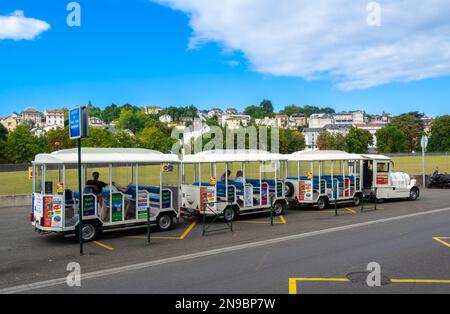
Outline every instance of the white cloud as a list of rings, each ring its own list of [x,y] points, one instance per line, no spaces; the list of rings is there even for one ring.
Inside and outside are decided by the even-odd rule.
[[[35,38],[43,32],[48,30],[50,26],[47,22],[39,20],[33,18],[29,18],[25,17],[23,11],[14,11],[11,15],[7,16],[0,16],[0,40],[8,39],[17,40],[31,40]]]
[[[338,88],[346,90],[357,89],[364,89],[391,82],[405,82],[450,75],[450,20],[448,16],[450,9],[450,1],[446,0],[380,0],[382,18],[380,27],[369,27],[367,23],[369,0],[184,0],[152,0],[159,3],[187,13],[190,18],[190,25],[194,31],[190,43],[190,48],[196,48],[207,42],[216,42],[221,44],[225,50],[233,50],[242,52],[251,64],[252,70],[268,75],[302,77],[308,80],[321,79],[331,79]]]

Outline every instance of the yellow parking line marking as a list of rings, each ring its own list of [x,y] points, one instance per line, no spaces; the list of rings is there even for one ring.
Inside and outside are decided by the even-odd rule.
[[[110,251],[114,251],[114,248],[111,247],[107,245],[97,241],[94,241],[93,243],[105,249]]]
[[[449,237],[433,237],[433,241],[434,240],[443,245],[449,248],[450,248],[450,243],[446,242],[448,241],[443,241],[446,240],[450,239]]]
[[[345,208],[347,211],[353,214],[357,214],[357,212],[350,208]]]
[[[151,236],[151,239],[169,240],[179,240],[179,237],[155,237]],[[149,237],[145,236],[130,236],[127,238],[134,239],[146,239]]]
[[[270,224],[270,222],[265,221],[249,220],[245,220],[239,221],[238,219],[237,223],[254,224]],[[282,215],[279,215],[280,222],[275,222],[274,220],[274,224],[287,224],[286,220],[285,219]]]
[[[351,281],[347,278],[289,278],[289,294],[297,294],[298,287],[297,286],[298,282],[324,282],[331,283],[335,282],[344,283],[350,283]],[[390,279],[391,283],[404,284],[415,284],[419,283],[424,284],[450,284],[450,280],[425,279]]]
[[[184,240],[186,237],[192,230],[197,224],[197,222],[193,222],[189,227],[182,235],[182,236],[179,237],[179,240]]]
[[[289,294],[292,295],[297,295],[297,280],[294,278],[290,278],[289,281]]]
[[[193,222],[183,233],[182,235],[178,237],[174,236],[173,237],[155,236],[151,236],[151,239],[164,240],[184,240],[187,236],[194,228],[197,224],[197,222]],[[146,239],[149,237],[145,236],[130,236],[127,238],[132,239]]]

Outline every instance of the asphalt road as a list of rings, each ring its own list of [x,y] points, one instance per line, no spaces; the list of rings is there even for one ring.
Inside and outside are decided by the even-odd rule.
[[[0,287],[5,288],[67,277],[66,265],[70,262],[80,262],[83,274],[89,274],[90,279],[82,279],[82,288],[69,288],[66,284],[48,283],[37,289],[23,288],[19,290],[35,293],[204,293],[289,293],[289,278],[338,278],[345,279],[349,273],[365,271],[368,263],[375,262],[380,263],[383,274],[391,279],[426,280],[450,280],[450,247],[436,241],[433,237],[450,237],[450,210],[420,215],[425,212],[449,207],[450,197],[446,191],[426,191],[418,202],[394,202],[381,205],[379,210],[359,213],[357,208],[343,209],[337,218],[330,212],[306,211],[290,211],[284,216],[286,224],[279,223],[272,227],[265,216],[251,217],[235,225],[233,233],[224,231],[201,237],[201,226],[197,225],[183,240],[177,239],[193,222],[188,221],[181,223],[173,232],[153,235],[171,239],[155,238],[149,248],[139,236],[143,231],[112,234],[98,240],[113,251],[95,244],[86,245],[87,256],[77,257],[77,244],[72,240],[53,235],[41,237],[33,233],[25,218],[26,210],[0,210],[0,235],[2,239],[0,250]],[[377,288],[371,288],[359,283],[299,280],[295,285],[297,293],[450,293],[450,283],[393,283]],[[421,214],[417,216],[371,224],[371,222],[410,214]]]

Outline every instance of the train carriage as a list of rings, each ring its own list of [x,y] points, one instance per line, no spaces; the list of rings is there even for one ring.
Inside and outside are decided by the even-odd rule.
[[[281,214],[286,207],[285,190],[284,180],[282,176],[280,161],[284,159],[283,155],[254,150],[219,150],[203,152],[198,154],[183,156],[183,180],[181,184],[181,203],[182,211],[188,214],[207,215],[220,215],[227,221],[232,221],[239,215],[251,214],[261,212],[269,212],[273,206],[275,214]]]
[[[301,151],[287,156],[286,176],[286,196],[291,206],[302,205],[315,205],[321,210],[326,208],[330,202],[347,203],[352,203],[357,206],[361,203],[363,196],[363,185],[362,181],[363,163],[364,158],[360,155],[347,153],[338,151]]]
[[[92,241],[103,231],[121,230],[141,227],[147,225],[147,213],[150,212],[150,223],[162,230],[167,230],[171,228],[175,218],[179,218],[179,160],[179,156],[141,149],[82,148],[82,196],[78,190],[78,180],[77,171],[78,157],[76,149],[58,151],[50,154],[43,154],[37,155],[33,164],[33,185],[31,222],[37,231],[67,234],[74,233],[78,237],[80,198],[83,198],[83,241]],[[91,173],[97,176],[98,180],[90,179]]]

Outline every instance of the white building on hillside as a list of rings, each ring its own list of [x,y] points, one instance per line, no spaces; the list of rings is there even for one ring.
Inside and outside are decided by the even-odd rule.
[[[171,116],[167,114],[160,116],[159,119],[160,122],[165,124],[169,124],[172,123],[173,120]]]
[[[90,117],[89,120],[89,126],[93,128],[105,128],[107,124],[100,119],[95,117]]]
[[[241,126],[246,127],[250,124],[251,118],[249,115],[223,115],[221,118],[221,126],[223,127],[227,126],[230,129],[236,129],[240,127]]]
[[[144,109],[144,113],[148,115],[155,115],[159,114],[162,110],[162,108],[158,106],[145,106]]]
[[[59,129],[63,129],[65,125],[64,122],[64,111],[62,110],[46,110],[45,112],[44,110],[45,122],[45,127],[46,131]]]
[[[381,129],[387,126],[389,124],[375,123],[370,123],[358,124],[359,123],[353,125],[353,126],[359,129],[368,130],[373,137],[373,145],[370,145],[369,148],[373,149],[377,147],[377,141],[376,132]]]
[[[33,123],[35,127],[41,127],[43,119],[42,118],[42,113],[33,108],[30,107],[21,113],[20,118],[20,122],[31,122]]]

